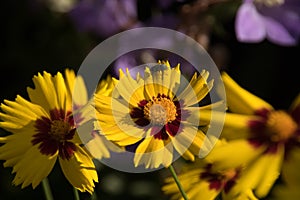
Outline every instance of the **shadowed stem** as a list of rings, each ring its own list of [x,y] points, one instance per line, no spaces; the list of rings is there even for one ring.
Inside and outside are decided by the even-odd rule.
[[[42,180],[42,184],[46,200],[53,200],[53,197],[49,183],[47,176],[46,178]]]
[[[74,186],[73,189],[75,200],[80,200],[79,193],[78,191]]]
[[[94,191],[91,196],[91,200],[98,200],[96,192]]]
[[[186,200],[188,200],[188,198],[180,182],[174,169],[172,165],[171,165],[168,167],[171,172],[172,175],[177,185],[177,186],[181,193],[183,198]]]

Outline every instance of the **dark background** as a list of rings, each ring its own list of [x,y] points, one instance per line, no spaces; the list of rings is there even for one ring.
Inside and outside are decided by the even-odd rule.
[[[52,10],[45,4],[37,0],[11,0],[1,2],[1,31],[0,46],[1,50],[0,95],[1,103],[4,99],[13,100],[17,94],[27,97],[26,90],[27,85],[32,87],[32,77],[39,72],[46,71],[53,74],[58,71],[62,71],[67,67],[77,70],[87,54],[98,44],[106,38],[96,33],[78,30],[67,13],[60,13]],[[257,44],[247,44],[238,42],[235,37],[234,28],[234,16],[238,3],[228,3],[211,5],[203,12],[202,16],[194,16],[199,18],[208,13],[215,17],[215,23],[212,28],[207,34],[209,38],[207,49],[221,70],[226,70],[240,85],[269,102],[277,109],[287,109],[293,100],[299,92],[300,84],[298,72],[300,67],[299,50],[299,45],[294,47],[284,47],[273,44],[267,41]],[[131,174],[119,172],[99,164],[99,177],[100,183],[96,185],[96,192],[99,199],[111,200],[118,199],[138,199],[142,200],[167,199],[160,191],[163,177],[170,174],[165,170],[142,174]],[[18,186],[12,186],[11,168],[3,168],[1,161],[0,172],[0,200],[21,199],[43,199],[43,193],[41,185],[34,190],[29,187],[22,189]],[[158,5],[153,1],[138,1],[138,15],[137,19],[143,22],[150,21],[158,11],[172,13],[183,25],[188,26],[184,15],[180,10],[184,4],[173,4],[166,9],[160,10]],[[56,166],[49,177],[55,199],[73,199],[72,187],[64,178],[58,166]],[[81,199],[90,199],[88,194],[80,193]]]

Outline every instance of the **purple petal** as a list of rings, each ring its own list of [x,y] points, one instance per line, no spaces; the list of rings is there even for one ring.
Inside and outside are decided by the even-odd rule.
[[[237,39],[242,42],[258,42],[262,41],[265,37],[266,36],[266,32],[264,22],[261,15],[257,12],[256,7],[251,3],[245,3],[240,6],[240,7],[237,13],[235,28],[236,30]]]
[[[74,9],[70,13],[71,18],[74,22],[78,29],[82,31],[92,31],[102,36],[109,36],[118,32],[124,28],[128,26],[135,26],[134,21],[137,16],[136,9],[136,0],[124,0],[120,1],[116,0],[99,0],[95,1],[80,1]]]
[[[287,46],[294,45],[297,43],[297,37],[293,37],[287,29],[281,24],[275,20],[274,19],[265,17],[264,20],[266,28],[267,34],[267,38],[271,41],[276,44],[281,45]]]
[[[296,40],[300,37],[300,3],[296,6],[291,5],[286,2],[286,3],[280,6],[274,7],[264,7],[258,10],[264,16],[268,18],[271,18],[279,23],[286,28],[286,29],[292,37]]]
[[[253,3],[254,0],[243,0],[243,3]]]

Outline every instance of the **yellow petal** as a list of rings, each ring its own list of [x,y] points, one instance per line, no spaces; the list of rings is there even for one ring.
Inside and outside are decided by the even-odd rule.
[[[152,75],[149,68],[147,67],[146,66],[144,73],[144,77],[145,83],[144,88],[145,86],[145,95],[146,99],[153,99],[151,98],[158,95],[155,90]]]
[[[300,106],[300,94],[298,94],[297,97],[296,97],[291,105],[290,109],[291,111],[295,109]]]
[[[223,82],[225,86],[226,95],[227,101],[228,106],[230,111],[237,113],[246,114],[254,114],[255,111],[262,109],[267,109],[272,110],[273,108],[272,106],[260,98],[256,96],[244,89],[235,82],[229,75],[224,72],[223,71],[222,76]]]
[[[104,134],[107,139],[112,141],[116,143],[121,146],[125,146],[133,144],[141,140],[142,139],[145,132],[143,129],[139,129],[135,127],[127,126],[127,129],[125,133],[124,130],[120,129],[118,125],[114,126],[112,126],[107,129],[105,128],[101,128],[102,133]]]
[[[260,120],[260,118],[254,115],[246,115],[231,113],[226,113],[222,112],[205,110],[201,110],[200,113],[200,118],[201,124],[207,124],[214,123],[214,125],[222,126],[223,128],[221,135],[223,137],[229,140],[235,139],[248,138],[251,133],[250,127],[249,126],[249,122],[255,120]]]
[[[213,120],[218,124],[222,124],[225,119],[225,112],[226,110],[224,102],[220,101],[215,103],[204,106],[198,107],[185,107],[183,110],[187,111],[189,114],[186,120],[181,122],[184,123],[188,123],[189,125],[196,126],[206,126],[210,124],[212,120],[211,117],[217,118]]]
[[[136,151],[134,158],[134,162],[135,166],[138,166],[144,164],[146,168],[157,168],[161,165],[168,166],[172,163],[173,157],[173,152],[172,145],[166,143],[162,140],[158,139],[156,139],[153,137],[148,137],[141,142],[137,148]]]
[[[277,153],[275,154],[264,154],[260,156],[247,166],[243,172],[237,183],[241,185],[244,189],[253,189],[257,197],[261,198],[266,196],[278,177],[280,173],[283,157],[283,146],[280,146]]]
[[[67,97],[68,96],[72,96],[74,88],[75,81],[76,77],[74,70],[68,69],[66,69],[65,72],[65,82],[68,93]]]
[[[259,197],[265,197],[269,192],[276,180],[279,176],[281,171],[282,164],[284,156],[284,148],[285,147],[281,146],[278,148],[278,152],[274,155],[267,155],[270,157],[266,158],[265,159],[265,165],[266,167],[261,178],[261,180],[257,186],[255,190],[255,194]],[[272,163],[271,165],[269,164]]]
[[[188,198],[189,196],[191,200],[197,200],[201,199],[214,200],[218,195],[221,191],[220,190],[210,189],[209,183],[206,181],[202,181],[204,182],[201,182],[197,185],[192,190],[187,192]]]
[[[189,106],[193,105],[197,103],[203,99],[208,93],[211,89],[213,85],[213,81],[211,81],[208,83],[206,82],[209,74],[208,73],[207,71],[202,71],[202,72],[197,78],[197,74],[195,73],[190,82],[190,83],[178,97],[178,99],[183,100],[184,100],[184,105]]]
[[[55,155],[51,156],[42,155],[37,147],[38,146],[33,146],[27,150],[25,154],[17,161],[13,167],[13,172],[17,173],[16,174],[13,183],[16,185],[22,184],[22,189],[30,184],[32,184],[32,188],[36,188],[39,183],[46,177],[48,176],[52,169],[54,165],[56,160],[56,156]]]
[[[184,126],[182,130],[182,132],[178,133],[175,137],[171,137],[172,143],[174,146],[177,152],[181,155],[186,159],[193,161],[195,160],[195,156],[194,155],[198,156],[201,146],[202,148],[203,141],[205,137],[204,133],[200,130],[199,131],[196,127],[188,126]]]
[[[152,74],[154,89],[156,95],[154,96],[157,96],[159,94],[166,94],[164,88],[165,88],[163,84],[163,72],[161,68],[161,66],[157,65],[150,69]]]
[[[77,149],[73,157],[68,160],[59,158],[59,162],[63,172],[68,181],[77,189],[83,192],[88,191],[86,192],[92,193],[94,190],[95,184],[94,186],[94,181],[98,183],[98,178],[96,170],[94,165],[93,162],[90,157],[81,147],[77,146]]]
[[[169,88],[168,96],[172,99],[174,98],[174,94],[176,94],[178,90],[180,83],[181,74],[180,70],[180,66],[179,64],[171,70],[170,81],[168,89]]]
[[[107,96],[110,96],[114,88],[113,82],[111,77],[112,76],[108,75],[105,80],[101,80],[99,84],[98,83],[97,88],[95,94],[95,95],[99,94]]]
[[[16,133],[5,137],[1,137],[0,140],[1,143],[5,143],[0,147],[0,159],[4,160],[8,160],[12,159],[17,156],[22,155],[32,146],[31,139],[32,141],[32,136],[35,132],[34,131],[34,127],[33,122],[22,128],[17,130]],[[13,166],[16,163],[12,163]]]
[[[206,136],[205,135],[201,130],[198,130],[197,133],[194,138],[192,143],[189,148],[189,149],[193,155],[199,156],[200,150],[203,146],[204,145],[205,145],[204,141]]]
[[[242,166],[246,166],[251,162],[265,150],[265,147],[259,147],[261,148],[254,147],[246,140],[234,140],[225,144],[217,146],[207,155],[206,159],[210,162],[214,163],[214,167],[217,171],[232,168],[238,168]]]
[[[128,104],[126,107],[126,102],[109,97],[99,94],[95,98],[95,104],[97,112],[96,113],[97,119],[99,123],[98,126],[101,130],[102,134],[103,134],[110,140],[115,142],[119,145],[124,146],[136,143],[140,140],[145,136],[145,132],[143,128],[137,127],[134,121],[129,115],[130,111],[129,112]]]
[[[59,71],[53,78],[53,81],[57,96],[57,98],[58,108],[61,109],[67,110],[71,109],[72,104],[66,105],[67,101],[66,97],[67,93],[67,92],[63,76],[62,75]]]
[[[85,105],[88,101],[88,95],[84,80],[81,76],[77,76],[75,80],[75,84],[73,90],[72,96],[73,104],[78,105]]]
[[[27,122],[33,120],[34,120],[38,117],[37,116],[34,112],[33,113],[29,107],[26,107],[16,102],[5,100],[4,101],[5,104],[1,104],[1,107],[2,111],[11,116],[17,118],[25,120]]]
[[[133,106],[137,106],[137,105],[141,100],[145,99],[143,92],[139,91],[137,93],[137,89],[142,88],[143,85],[139,83],[131,77],[130,73],[129,72],[127,68],[127,72],[126,75],[120,76],[120,78],[118,82],[115,86],[115,91],[114,89],[113,93],[117,93],[123,97],[129,104]]]
[[[18,95],[16,99],[13,103],[13,101],[4,100],[4,104],[1,104],[1,108],[3,113],[0,113],[0,117],[2,120],[2,122],[0,122],[0,126],[8,131],[13,132],[18,132],[18,129],[21,129],[35,122],[37,118],[41,118],[43,116],[47,117],[48,115],[43,108],[26,100],[19,96]],[[32,128],[33,131],[36,128]]]
[[[32,103],[22,97],[18,95],[17,96],[15,100],[16,102],[24,107],[26,107],[22,109],[25,111],[24,109],[26,109],[26,112],[31,112],[35,114],[36,116],[41,117],[39,116],[44,116],[48,117],[48,112],[47,112],[40,106]]]
[[[244,191],[243,190],[239,193],[237,194],[233,194],[230,192],[227,194],[226,195],[224,191],[222,194],[222,199],[227,200],[233,200],[231,199],[238,200],[260,200],[252,193],[254,192],[250,189],[248,189]],[[239,185],[235,186],[238,187],[239,187]]]
[[[201,179],[201,174],[203,171],[202,167],[197,169],[193,169],[178,175],[178,178],[181,184],[189,199],[190,200],[198,200],[202,199],[213,200],[220,192],[220,190],[210,189],[209,187],[209,183],[205,179]],[[179,190],[173,178],[170,177],[166,179],[166,183],[162,188],[163,192],[168,195],[172,195],[170,199],[183,199]]]
[[[289,151],[287,155],[283,164],[282,172],[282,176],[284,180],[284,182],[288,184],[290,186],[294,185],[295,186],[300,186],[300,175],[299,171],[300,167],[300,149],[298,148],[293,148],[293,149]]]
[[[30,100],[34,103],[40,105],[46,110],[51,110],[58,107],[57,95],[56,91],[51,74],[44,72],[42,77],[40,73],[36,76],[34,76],[33,80],[35,87],[35,89],[29,88],[28,86],[27,90]]]
[[[87,148],[93,157],[99,159],[99,160],[103,158],[108,158],[110,157],[110,153],[108,147],[108,145],[113,145],[111,142],[107,141],[105,137],[95,133],[93,139],[90,140],[86,145]]]

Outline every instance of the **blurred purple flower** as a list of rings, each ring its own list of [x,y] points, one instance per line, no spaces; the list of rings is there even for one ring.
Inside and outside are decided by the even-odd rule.
[[[300,36],[300,0],[244,0],[242,5],[239,7],[236,18],[235,26],[237,38],[240,42],[260,42],[266,38],[270,41],[276,44],[281,45],[287,46],[296,45]]]
[[[152,16],[148,19],[143,21],[139,21],[138,16],[137,0],[81,0],[69,13],[72,20],[79,31],[88,32],[94,33],[103,37],[108,37],[115,34],[128,29],[145,26],[163,27],[166,28],[174,29],[177,27],[179,20],[177,15],[169,11],[175,1],[176,0],[170,0],[151,2],[154,4],[148,9],[153,9],[152,6],[158,8]]]
[[[104,37],[107,37],[126,29],[136,27],[138,26],[137,15],[136,0],[81,0],[70,13],[70,15],[76,26],[80,31],[84,31],[93,32]]]

